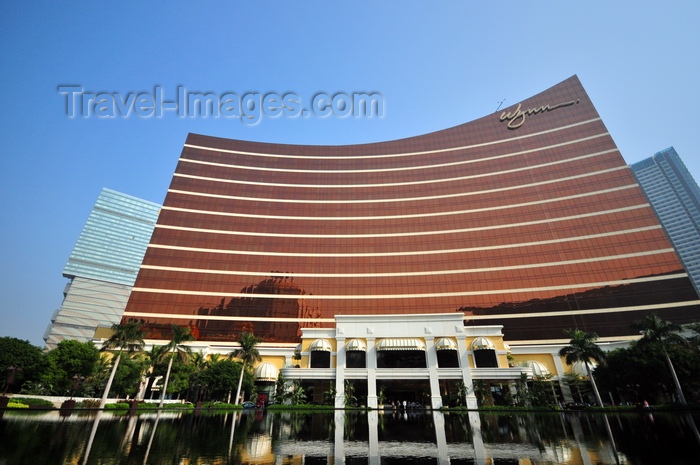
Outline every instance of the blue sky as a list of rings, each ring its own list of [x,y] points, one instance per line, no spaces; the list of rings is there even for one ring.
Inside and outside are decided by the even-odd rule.
[[[696,179],[700,179],[700,27],[700,2],[686,1],[497,2],[325,1],[85,2],[5,2],[0,9],[0,135],[3,142],[0,157],[0,336],[14,336],[43,346],[42,336],[54,310],[60,306],[66,279],[60,274],[101,189],[107,187],[161,204],[188,132],[245,140],[303,144],[333,145],[398,139],[432,132],[476,119],[535,94],[577,73],[628,163],[632,163],[673,145]],[[166,99],[174,99],[179,85],[191,92],[297,95],[304,105],[317,93],[377,92],[384,99],[383,117],[294,116],[262,117],[256,125],[228,117],[180,117],[173,111],[157,116],[139,116],[133,111],[124,117],[66,116],[66,96],[58,87],[76,85],[88,93],[107,93],[126,99],[131,94],[153,94],[158,86]]]

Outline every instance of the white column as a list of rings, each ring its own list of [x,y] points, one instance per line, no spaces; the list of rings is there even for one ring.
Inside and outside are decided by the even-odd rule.
[[[440,393],[438,373],[437,371],[438,365],[437,353],[434,342],[434,337],[425,336],[426,346],[426,356],[429,375],[429,381],[431,393],[430,392],[431,404],[431,408],[438,409],[442,407],[442,398]]]
[[[459,353],[460,366],[462,371],[462,380],[467,389],[466,399],[466,404],[469,409],[477,409],[477,402],[473,386],[473,382],[470,369],[468,352],[466,342],[466,336],[458,335],[457,338]]]
[[[334,448],[334,465],[341,465],[345,464],[344,436],[345,426],[345,410],[336,410],[334,415],[335,425]]]
[[[336,380],[335,391],[336,391],[335,404],[336,408],[345,408],[344,396],[345,369],[346,367],[346,357],[345,338],[337,338],[336,341],[337,345],[336,360],[336,375],[335,382]]]
[[[379,455],[378,438],[378,411],[368,411],[367,414],[368,418],[369,446],[369,465],[381,465],[381,459]]]
[[[557,372],[558,380],[562,393],[563,398],[566,403],[574,401],[572,393],[570,388],[567,384],[563,382],[563,378],[565,374],[565,370],[560,356],[557,354],[552,354],[553,359],[555,367]]]
[[[472,442],[474,446],[475,456],[475,463],[479,465],[486,465],[486,454],[481,427],[481,423],[479,413],[471,410],[468,415],[472,433]]]
[[[450,460],[447,449],[447,444],[445,430],[445,421],[443,412],[438,410],[433,410],[432,414],[434,423],[438,453],[438,465],[450,465]]]
[[[374,408],[374,409],[378,408],[376,372],[377,366],[377,353],[375,345],[375,337],[369,337],[366,339],[367,345],[366,361],[367,365],[367,407]]]

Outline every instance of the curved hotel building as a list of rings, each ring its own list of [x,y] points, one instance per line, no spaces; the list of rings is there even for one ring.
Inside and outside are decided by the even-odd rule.
[[[355,349],[368,353],[365,368],[382,374],[381,352],[420,350],[428,352],[426,371],[439,366],[439,350],[457,350],[458,377],[470,385],[477,352],[493,343],[497,362],[485,362],[491,368],[508,367],[506,341],[512,348],[566,343],[562,330],[573,327],[597,333],[602,341],[630,340],[638,335],[629,324],[652,312],[680,324],[699,316],[699,300],[672,244],[576,76],[505,110],[453,128],[401,140],[358,145],[318,146],[258,143],[189,134],[123,318],[143,320],[152,339],[167,339],[171,324],[188,325],[209,348],[233,342],[241,330],[251,327],[278,369],[288,367],[295,346],[302,368],[313,368],[315,352],[329,352],[333,376],[350,373],[347,355]],[[425,372],[435,398],[443,375]],[[562,361],[548,362],[559,373]],[[368,383],[368,403],[376,386]]]

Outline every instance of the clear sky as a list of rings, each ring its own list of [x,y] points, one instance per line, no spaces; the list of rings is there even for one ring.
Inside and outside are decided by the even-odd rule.
[[[66,279],[60,274],[101,189],[106,187],[161,204],[188,132],[245,140],[318,145],[376,142],[424,134],[471,121],[540,92],[573,75],[578,75],[627,162],[631,164],[673,145],[696,179],[700,179],[700,2],[686,1],[495,2],[359,1],[240,1],[190,2],[58,2],[46,1],[4,2],[0,9],[0,220],[0,336],[19,337],[39,346],[53,311],[60,306]],[[132,97],[159,93],[165,101],[175,101],[179,85],[189,92],[245,95],[294,94],[305,108],[316,94],[378,93],[384,100],[384,115],[372,118],[285,114],[261,117],[255,125],[229,115],[180,117],[175,109],[149,114],[147,99],[139,115]],[[66,86],[82,89],[84,93],[109,93],[113,100],[87,115],[80,104],[69,118]]]

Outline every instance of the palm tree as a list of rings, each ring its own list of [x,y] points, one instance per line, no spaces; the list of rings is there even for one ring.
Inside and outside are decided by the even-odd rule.
[[[241,392],[242,382],[246,367],[249,364],[261,361],[262,359],[256,347],[260,340],[254,336],[254,334],[248,331],[243,331],[239,337],[238,343],[240,344],[240,348],[234,351],[229,355],[235,358],[240,358],[243,362],[237,390],[234,400],[234,404],[238,404],[240,401],[239,397]]]
[[[290,390],[286,392],[285,396],[290,400],[291,405],[298,405],[306,403],[307,396],[305,391],[299,380],[293,380],[292,386]]]
[[[191,348],[183,343],[194,341],[195,337],[191,332],[190,328],[176,325],[172,325],[173,336],[169,343],[162,347],[162,356],[169,355],[169,361],[159,403],[159,408],[163,407],[165,397],[167,389],[173,361],[176,355],[181,357],[187,359],[191,352]]]
[[[590,367],[590,361],[593,360],[599,364],[605,363],[605,353],[595,343],[598,337],[596,333],[587,332],[577,329],[567,329],[563,331],[570,340],[570,344],[559,351],[559,355],[563,357],[568,365],[572,365],[577,362],[583,362],[585,366],[589,378],[597,401],[601,408],[603,404]]]
[[[344,385],[344,405],[347,407],[354,407],[357,403],[357,399],[355,395],[354,396],[355,390],[355,386],[352,380],[346,379]]]
[[[153,368],[161,356],[162,348],[154,345],[149,351],[145,351],[141,353],[138,360],[141,370],[142,382],[146,382],[148,376],[153,370]],[[134,399],[140,400],[139,395],[141,384]]]
[[[640,345],[647,345],[660,347],[673,378],[678,398],[681,404],[687,404],[672,362],[667,351],[667,346],[675,344],[684,344],[687,342],[679,333],[683,329],[681,326],[662,319],[654,314],[650,314],[645,319],[635,322],[631,327],[640,331],[642,338],[639,342]]]
[[[189,361],[194,368],[195,369],[194,374],[196,376],[208,367],[210,363],[207,359],[207,355],[203,351],[199,351],[191,354],[191,358]]]
[[[143,349],[145,333],[141,327],[141,323],[133,321],[123,324],[113,324],[111,328],[113,333],[111,337],[103,344],[102,350],[105,350],[118,348],[117,358],[114,363],[99,406],[100,409],[104,408],[115,374],[121,358],[122,351],[125,349],[129,352]]]

